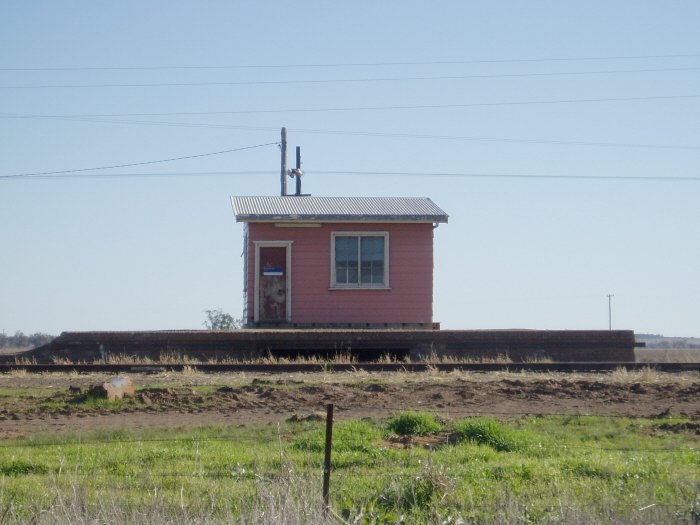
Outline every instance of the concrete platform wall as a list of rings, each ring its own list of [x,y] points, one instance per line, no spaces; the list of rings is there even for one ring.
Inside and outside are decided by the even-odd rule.
[[[33,358],[40,362],[63,360],[90,362],[118,355],[166,360],[180,354],[203,359],[247,359],[265,356],[269,354],[281,356],[300,355],[327,355],[335,353],[348,352],[358,355],[360,360],[376,359],[386,354],[409,356],[413,359],[426,358],[430,356],[460,358],[494,358],[502,355],[516,362],[537,359],[550,359],[556,361],[634,361],[634,332],[627,330],[603,331],[571,330],[458,330],[296,329],[245,329],[233,331],[72,332],[64,332],[50,344],[23,354],[27,358]]]

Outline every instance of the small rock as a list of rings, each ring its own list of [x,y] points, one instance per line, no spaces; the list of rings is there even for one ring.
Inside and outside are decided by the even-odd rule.
[[[125,397],[133,396],[135,393],[135,389],[131,379],[124,377],[119,377],[90,388],[90,395],[96,397],[105,398],[111,401],[121,399]]]

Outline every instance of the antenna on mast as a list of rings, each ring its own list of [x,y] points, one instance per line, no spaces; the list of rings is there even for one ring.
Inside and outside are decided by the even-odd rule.
[[[303,175],[303,171],[301,169],[301,149],[298,145],[296,148],[296,168],[292,169],[289,174],[291,178],[296,178],[295,196],[301,196],[301,176]]]
[[[287,196],[287,182],[286,178],[287,172],[287,131],[286,127],[281,127],[281,141],[280,145],[281,153],[281,161],[280,184],[281,184],[280,193],[281,196]]]

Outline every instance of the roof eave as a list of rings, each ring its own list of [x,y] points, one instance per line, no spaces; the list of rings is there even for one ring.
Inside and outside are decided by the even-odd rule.
[[[236,215],[236,222],[339,222],[362,223],[377,223],[381,222],[394,223],[448,223],[448,216],[413,216],[409,217],[365,216],[356,216],[312,215],[299,216],[279,215]]]

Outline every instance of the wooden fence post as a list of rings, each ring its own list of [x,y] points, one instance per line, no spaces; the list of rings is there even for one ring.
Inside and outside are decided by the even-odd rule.
[[[333,404],[328,404],[327,407],[326,424],[324,469],[323,482],[323,496],[324,514],[327,514],[330,508],[329,503],[330,480],[331,462],[332,437],[333,423]]]

